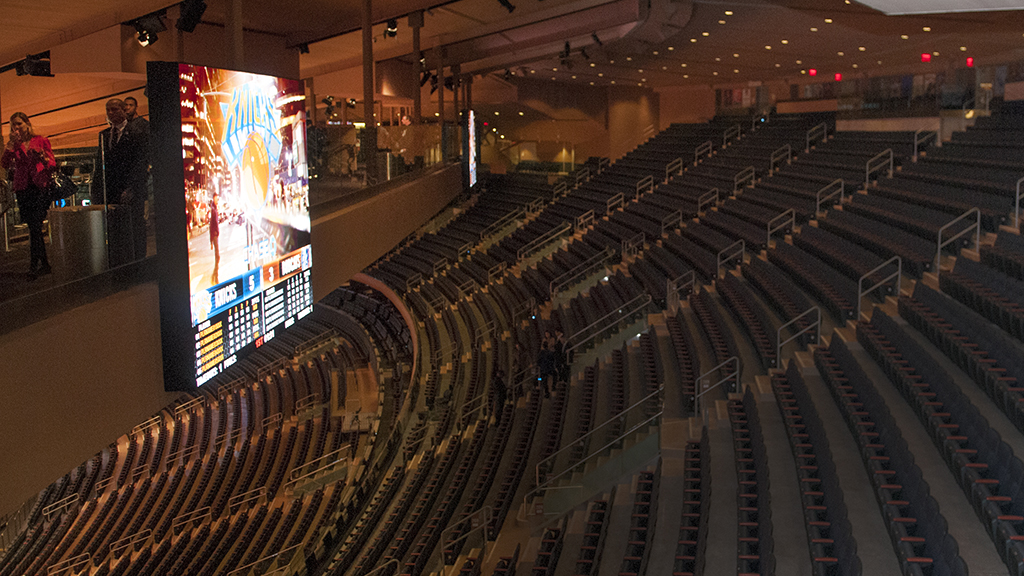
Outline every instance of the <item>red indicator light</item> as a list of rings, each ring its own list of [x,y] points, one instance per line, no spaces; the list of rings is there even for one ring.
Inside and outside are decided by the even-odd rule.
[[[808,75],[811,76],[816,76],[817,74],[817,69],[812,68],[808,70]]]
[[[967,57],[966,60],[966,66],[969,67],[974,67],[974,58],[972,57]]]
[[[929,53],[922,53],[921,56],[921,61],[926,63],[931,61],[932,55]]]
[[[836,73],[834,77],[835,81],[839,82],[840,81],[842,80],[842,74],[840,73]]]

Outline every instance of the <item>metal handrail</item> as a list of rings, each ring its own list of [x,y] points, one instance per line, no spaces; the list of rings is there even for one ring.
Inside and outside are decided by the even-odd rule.
[[[584,167],[576,172],[575,177],[576,185],[578,186],[583,183],[589,181],[591,176],[590,171],[588,167]]]
[[[303,545],[301,543],[256,560],[244,566],[238,568],[228,573],[228,576],[234,576],[249,572],[255,566],[264,562],[272,561],[288,552],[292,552]],[[365,576],[370,576],[369,574]]]
[[[418,272],[411,275],[407,278],[406,285],[406,291],[411,293],[414,289],[423,284],[423,278],[421,273]]]
[[[66,497],[59,501],[49,505],[43,509],[43,517],[47,520],[60,513],[63,512],[78,502],[80,496],[76,493]]]
[[[313,393],[301,398],[295,402],[295,411],[297,412],[315,406],[321,402],[321,398],[320,393],[315,391]]]
[[[824,122],[809,129],[806,134],[806,145],[805,152],[810,152],[811,144],[819,132],[821,133],[821,137],[820,141],[823,142],[827,140],[828,132],[828,125]]]
[[[710,140],[708,140],[695,148],[694,154],[694,166],[698,165],[702,156],[706,157],[711,155],[713,151],[713,142]]]
[[[679,157],[667,164],[665,170],[665,178],[664,182],[667,183],[671,180],[671,175],[681,175],[684,170],[683,166],[684,162],[682,157]]]
[[[940,274],[941,252],[942,248],[956,240],[973,229],[975,232],[975,247],[980,246],[981,215],[979,208],[974,207],[964,213],[940,228],[937,237],[937,247],[935,263],[935,270],[937,279]],[[942,237],[945,230],[956,223],[969,217],[972,213],[975,214],[977,219],[975,225],[967,228],[943,242]]]
[[[720,199],[720,190],[716,187],[709,190],[704,194],[698,198],[698,205],[697,210],[698,214],[704,213],[706,209],[704,209],[707,204],[717,205]]]
[[[701,413],[699,409],[699,402],[701,397],[712,390],[731,379],[735,377],[737,392],[742,384],[740,376],[742,367],[741,362],[738,357],[732,356],[713,368],[698,376],[695,381],[694,407],[695,413]],[[735,370],[729,373],[723,378],[711,386],[703,390],[700,390],[700,383],[706,377],[735,361],[736,366]],[[704,417],[704,423],[706,426],[706,414]]]
[[[349,458],[344,456],[331,461],[310,471],[297,477],[295,473],[307,468],[312,464],[331,457],[332,458],[341,452],[351,450],[351,445],[347,445],[324,456],[305,464],[299,468],[294,469],[290,474],[291,478],[285,485],[286,489],[289,487],[295,488],[301,480],[311,478],[322,472],[336,469],[338,464],[344,463],[347,465]]]
[[[769,173],[776,171],[776,163],[777,163],[784,159],[789,163],[792,159],[792,149],[790,144],[785,144],[773,152],[770,158],[770,166]]]
[[[522,302],[513,309],[512,320],[514,322],[522,316],[529,314],[536,308],[536,302],[534,297],[530,297],[530,298]]]
[[[653,176],[648,175],[636,183],[636,187],[635,198],[639,198],[643,193],[649,192],[653,192],[654,188],[654,181]]]
[[[551,281],[549,285],[549,294],[552,299],[562,289],[574,282],[578,277],[590,274],[592,270],[598,268],[597,264],[603,265],[614,256],[614,251],[610,248],[606,247],[605,249]]]
[[[568,190],[568,186],[565,181],[561,181],[556,184],[552,190],[552,199],[556,199],[567,194]]]
[[[129,435],[135,435],[139,433],[147,431],[152,428],[159,426],[163,421],[162,415],[157,415],[152,417],[140,424],[134,427]]]
[[[865,186],[869,185],[872,174],[883,168],[886,164],[885,160],[887,155],[888,171],[888,176],[891,177],[894,169],[894,163],[893,152],[890,147],[876,155],[867,161],[865,167]],[[883,162],[875,162],[881,160]]]
[[[666,279],[666,305],[670,310],[674,310],[678,307],[680,300],[680,294],[683,288],[689,286],[691,293],[696,282],[695,271],[691,270],[674,279],[670,278]]]
[[[481,231],[479,238],[481,242],[487,238],[501,230],[504,227],[525,214],[523,207],[508,213]],[[561,185],[564,186],[564,181]]]
[[[248,502],[256,501],[266,496],[267,490],[265,486],[261,486],[261,487],[236,495],[230,498],[228,502],[229,515],[235,513],[232,509]]]
[[[492,284],[494,283],[503,276],[508,267],[507,262],[501,261],[492,268],[488,270],[488,283]]]
[[[648,294],[641,294],[613,311],[593,322],[570,337],[566,341],[573,341],[579,336],[589,331],[593,328],[616,316],[615,321],[611,323],[576,343],[566,350],[567,355],[587,343],[588,343],[606,330],[614,326],[623,318],[628,317],[644,308],[650,304],[653,298]],[[623,310],[628,311],[623,314]]]
[[[598,173],[600,173],[610,166],[610,159],[606,157],[601,157],[598,161]]]
[[[810,331],[815,329],[815,345],[820,344],[820,333],[821,315],[819,307],[813,305],[812,307],[791,320],[780,326],[777,331],[776,364],[779,368],[783,366],[781,359],[781,350],[783,346]],[[814,312],[818,318],[814,322],[803,328],[795,334],[785,340],[781,340],[783,330],[798,322],[803,318]]]
[[[840,204],[845,200],[845,187],[844,180],[840,178],[821,188],[816,195],[816,216],[824,213],[821,207],[823,203],[834,197],[836,194],[840,194]],[[838,189],[833,190],[838,183]]]
[[[920,129],[915,132],[914,139],[914,149],[913,160],[916,161],[919,156],[919,146],[930,139],[937,139],[937,131],[928,131]]]
[[[593,224],[595,219],[593,210],[589,210],[576,218],[574,231],[578,232],[585,227]]]
[[[458,408],[457,413],[460,415],[458,420],[462,426],[466,426],[471,415],[484,409],[486,415],[487,401],[488,396],[486,392],[483,392],[472,399],[466,401]]]
[[[91,555],[87,552],[65,560],[47,567],[47,576],[54,576],[70,569],[74,573],[79,571],[77,569],[87,565],[91,559]]]
[[[606,201],[606,214],[610,215],[612,211],[623,206],[624,196],[621,192],[613,196]]]
[[[448,259],[445,257],[440,257],[433,265],[433,271],[435,276],[436,276],[448,269],[449,265]]]
[[[748,183],[752,186],[754,182],[756,172],[754,166],[749,166],[734,176],[734,186],[733,195]]]
[[[137,543],[145,540],[152,535],[151,529],[146,529],[139,532],[120,539],[114,542],[109,545],[109,553],[115,557],[120,557],[119,552]]]
[[[902,259],[898,256],[894,256],[860,277],[858,284],[858,293],[857,312],[856,319],[859,321],[861,317],[861,306],[864,296],[873,291],[894,278],[896,279],[896,288],[895,293],[898,298],[900,294],[902,271]],[[877,272],[893,263],[895,261],[897,268],[895,272],[887,276],[865,290],[863,286],[864,281]]]
[[[181,527],[189,523],[200,519],[205,515],[209,515],[211,512],[211,508],[207,506],[178,516],[173,519],[172,524],[172,529],[177,533],[176,529]]]
[[[563,222],[562,224],[553,228],[544,234],[525,245],[518,250],[517,256],[520,260],[526,257],[536,251],[542,246],[566,232],[572,229],[568,222]]]
[[[475,282],[472,277],[468,277],[465,281],[461,283],[456,286],[457,290],[465,297],[469,296],[473,293],[476,286]]]
[[[645,235],[641,232],[626,240],[622,241],[621,254],[622,260],[624,261],[628,258],[633,258],[638,255],[645,241]]]
[[[444,576],[444,570],[448,563],[448,559],[445,555],[445,550],[449,547],[467,538],[471,535],[482,530],[484,533],[483,544],[481,550],[481,556],[485,555],[486,546],[490,536],[488,532],[492,520],[493,510],[491,506],[485,506],[474,511],[457,521],[451,524],[443,530],[440,536],[440,542],[442,566],[439,576]],[[468,522],[472,528],[465,533],[450,542],[446,540],[446,534],[456,530]],[[472,525],[473,521],[478,521],[478,525],[474,527]],[[481,517],[477,519],[478,514]]]
[[[773,233],[786,228],[787,223],[791,229],[795,226],[795,210],[791,208],[772,219],[767,224],[766,246],[769,244]],[[782,222],[773,226],[773,223],[781,220]]]
[[[671,213],[664,217],[661,222],[662,235],[667,234],[669,230],[679,227],[682,221],[682,213],[680,209]]]
[[[537,197],[528,202],[524,210],[524,216],[536,214],[543,210],[545,204],[542,198]],[[567,194],[567,191],[564,193]]]
[[[730,137],[734,138],[738,138],[741,134],[741,128],[739,124],[737,124],[725,130],[723,134],[723,148],[728,144]]]
[[[205,398],[202,396],[198,396],[174,408],[175,417],[177,417],[183,413],[197,408],[205,402]]]
[[[721,277],[722,268],[724,263],[739,256],[741,260],[745,255],[745,243],[742,238],[733,244],[725,248],[719,252],[717,258],[716,278]],[[738,251],[734,250],[738,245]]]

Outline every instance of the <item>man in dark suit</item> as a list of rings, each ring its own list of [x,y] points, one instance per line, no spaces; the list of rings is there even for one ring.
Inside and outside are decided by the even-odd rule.
[[[147,181],[149,160],[148,153],[148,134],[137,124],[129,123],[124,102],[119,99],[112,99],[106,102],[106,114],[110,127],[100,133],[101,150],[96,162],[92,186],[92,200],[94,204],[101,204],[120,205],[128,208],[127,224],[128,230],[126,245],[122,246],[115,234],[108,240],[112,266],[145,257],[146,249],[145,201],[148,194]]]

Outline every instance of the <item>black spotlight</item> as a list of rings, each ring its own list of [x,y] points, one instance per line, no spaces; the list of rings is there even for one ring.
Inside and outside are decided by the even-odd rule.
[[[310,52],[309,44],[307,43],[303,43],[297,46],[298,49],[300,54],[309,54]]]
[[[53,75],[50,70],[50,54],[48,50],[34,55],[26,55],[25,59],[16,63],[14,67],[17,75],[22,76],[27,75],[31,76],[52,77]]]
[[[357,103],[356,99],[352,98],[348,98],[346,102],[346,106],[351,109],[357,108],[356,107]]]
[[[144,47],[152,44],[158,40],[157,33],[168,30],[162,19],[165,14],[165,10],[143,16],[132,22],[138,34],[137,38],[139,43]]]
[[[431,72],[426,72],[422,74],[420,83],[420,87],[423,87],[427,82],[432,80],[433,76]]]
[[[200,21],[208,5],[202,0],[186,0],[180,4],[180,15],[176,24],[177,29],[184,31],[182,32],[192,33]]]
[[[335,100],[333,96],[328,96],[322,99],[322,101],[326,106],[325,114],[329,119],[333,118],[335,111],[334,104],[334,100]]]
[[[560,53],[560,58],[565,59],[569,57],[571,53],[571,48],[570,44],[567,40],[564,45],[564,50]]]
[[[509,0],[498,0],[501,5],[511,14],[516,8]]]
[[[387,21],[386,36],[393,38],[397,36],[398,24],[396,19],[390,19]]]
[[[504,72],[503,78],[507,81],[511,79],[513,75],[513,74],[510,69],[506,69]]]

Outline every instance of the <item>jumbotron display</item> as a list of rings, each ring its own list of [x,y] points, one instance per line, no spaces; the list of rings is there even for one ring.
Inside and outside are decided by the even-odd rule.
[[[180,115],[180,155],[182,181],[178,191],[184,198],[184,225],[179,232],[187,239],[187,273],[195,385],[201,385],[312,311],[310,227],[305,132],[304,86],[300,81],[179,63],[177,72]]]

